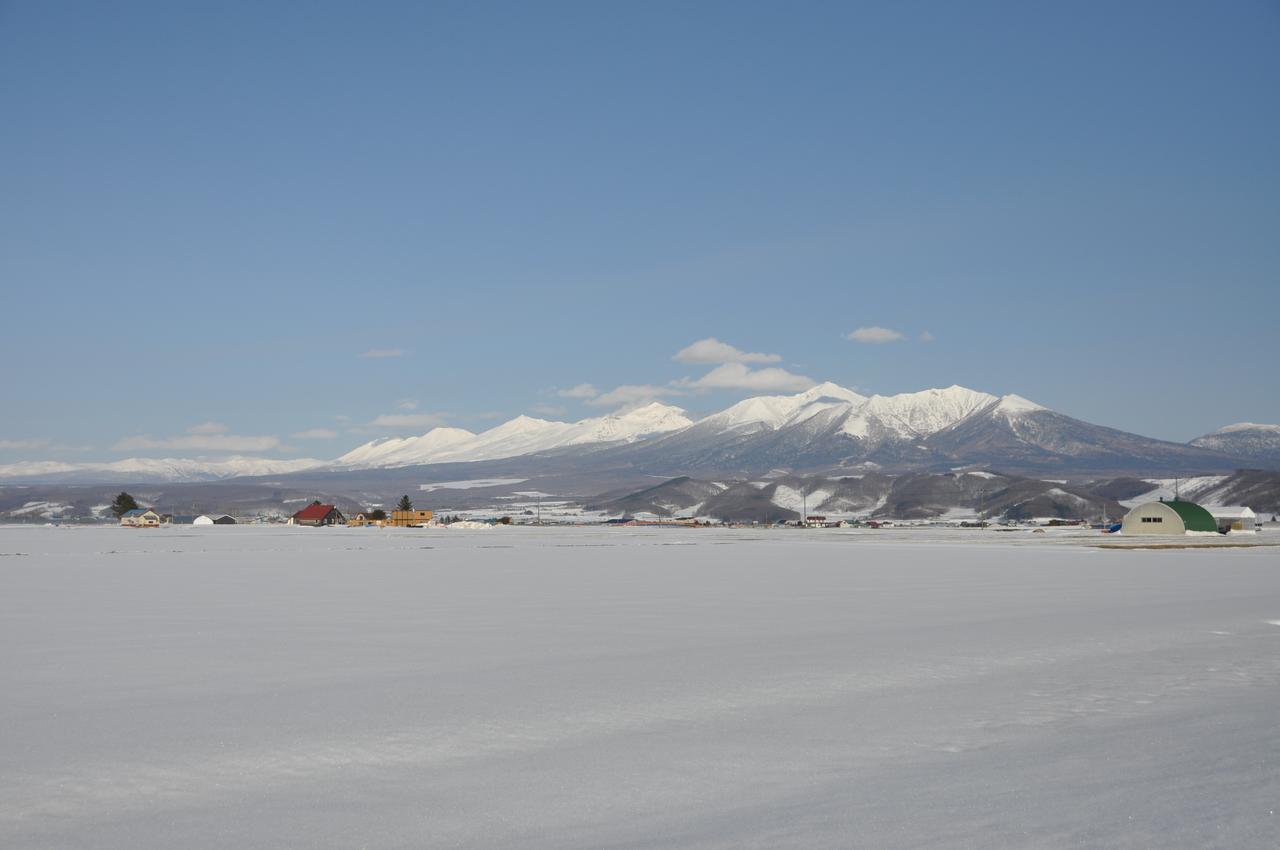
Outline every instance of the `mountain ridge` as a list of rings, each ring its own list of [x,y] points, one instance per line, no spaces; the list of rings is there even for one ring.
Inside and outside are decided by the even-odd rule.
[[[479,433],[444,425],[415,436],[379,438],[365,443],[332,460],[249,458],[160,459],[136,458],[100,463],[29,461],[0,466],[0,481],[202,481],[248,476],[290,475],[310,471],[333,473],[538,459],[567,468],[575,463],[640,470],[659,475],[693,473],[755,474],[773,468],[805,472],[852,470],[940,470],[965,467],[994,467],[1026,473],[1222,471],[1249,465],[1280,466],[1280,426],[1237,423],[1181,445],[1080,421],[1016,394],[996,395],[956,385],[890,395],[866,395],[827,381],[793,395],[755,395],[694,421],[680,407],[655,401],[626,410],[569,423],[521,415]]]

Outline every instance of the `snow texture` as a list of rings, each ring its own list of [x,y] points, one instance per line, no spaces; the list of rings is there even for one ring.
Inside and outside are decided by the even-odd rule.
[[[316,529],[241,526],[153,530],[0,528],[0,846],[18,848],[456,847],[461,848],[816,848],[1274,848],[1280,767],[1280,575],[1273,550],[1102,551],[1049,534],[836,531]]]
[[[283,460],[242,456],[215,458],[129,458],[117,461],[76,463],[56,461],[24,461],[0,465],[0,478],[36,478],[54,476],[75,476],[79,478],[121,481],[208,481],[240,476],[267,475],[299,472],[325,465],[326,461],[309,458]]]
[[[356,448],[336,460],[334,465],[359,468],[404,466],[429,463],[478,461],[510,457],[569,446],[598,443],[629,442],[649,436],[681,429],[691,424],[680,408],[655,402],[630,411],[586,419],[573,423],[551,421],[522,415],[477,435],[458,428],[437,428],[419,437],[393,438],[372,441]]]

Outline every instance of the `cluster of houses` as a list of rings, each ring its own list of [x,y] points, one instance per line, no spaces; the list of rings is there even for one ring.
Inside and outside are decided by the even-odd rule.
[[[420,527],[430,524],[433,518],[433,510],[397,510],[389,512],[378,510],[358,513],[348,519],[335,505],[316,502],[293,514],[288,524],[315,527],[344,525],[351,527]]]
[[[151,509],[137,508],[125,512],[120,518],[120,525],[125,527],[150,528],[166,525],[192,525],[196,526],[213,525],[237,525],[236,518],[226,514],[188,515],[161,514]]]
[[[1128,535],[1161,535],[1251,533],[1256,532],[1256,513],[1249,508],[1240,506],[1206,507],[1177,498],[1140,504],[1129,511],[1122,521],[1105,529]],[[291,515],[288,524],[315,527],[339,526],[358,527],[423,527],[433,523],[433,510],[361,511],[348,519],[336,505],[316,502]],[[120,526],[139,528],[153,528],[165,525],[236,525],[238,520],[226,514],[181,515],[163,514],[151,509],[139,508],[125,512],[120,518]],[[690,517],[662,518],[650,515],[637,515],[606,521],[604,525],[641,526],[697,526],[704,523]],[[857,525],[875,528],[893,523],[889,521],[864,521],[828,520],[826,516],[808,515],[803,522],[792,523],[799,526],[836,528]]]
[[[380,510],[357,513],[348,519],[334,504],[316,503],[309,505],[291,516],[287,523],[291,525],[318,527],[343,525],[351,527],[371,526],[382,527],[422,527],[432,522],[433,510],[414,510],[385,512]],[[237,519],[227,514],[184,515],[161,513],[149,508],[137,508],[126,512],[120,516],[120,526],[135,528],[155,528],[167,525],[187,525],[200,526],[237,524]]]

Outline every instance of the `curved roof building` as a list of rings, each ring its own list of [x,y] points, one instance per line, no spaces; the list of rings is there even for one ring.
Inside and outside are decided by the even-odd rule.
[[[1217,533],[1218,527],[1217,522],[1207,510],[1194,503],[1176,499],[1168,501],[1147,502],[1133,508],[1123,519],[1121,532],[1126,535],[1157,535],[1184,534],[1188,532],[1202,532]]]

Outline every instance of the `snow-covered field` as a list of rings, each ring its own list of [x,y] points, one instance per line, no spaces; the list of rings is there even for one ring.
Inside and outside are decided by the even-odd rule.
[[[941,530],[915,533],[613,529],[310,529],[275,527],[125,529],[0,527],[0,847],[25,848],[466,847],[1275,848],[1280,831],[1280,563],[1276,548],[1111,552],[1075,544],[1086,537]]]

